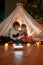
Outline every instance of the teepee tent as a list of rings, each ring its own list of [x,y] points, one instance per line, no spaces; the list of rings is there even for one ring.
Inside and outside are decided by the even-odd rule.
[[[11,29],[14,22],[17,21],[21,24],[24,23],[27,25],[27,31],[29,35],[39,35],[42,31],[39,25],[30,15],[30,14],[27,13],[21,5],[22,4],[18,4],[14,11],[0,24],[0,36],[9,36],[9,30]]]

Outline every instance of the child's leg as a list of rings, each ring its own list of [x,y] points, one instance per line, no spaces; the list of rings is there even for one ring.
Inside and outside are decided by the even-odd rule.
[[[30,37],[26,39],[27,43],[29,42],[33,42],[33,41],[32,37]]]
[[[22,43],[21,42],[21,40],[19,39],[15,40],[12,41],[16,44]]]
[[[10,37],[2,36],[1,35],[0,40],[3,44],[4,43],[9,42],[11,40]]]
[[[23,42],[21,43],[26,43],[28,41],[24,38],[20,40]]]
[[[2,43],[6,43],[7,41],[7,37],[5,36],[1,36],[1,41]]]

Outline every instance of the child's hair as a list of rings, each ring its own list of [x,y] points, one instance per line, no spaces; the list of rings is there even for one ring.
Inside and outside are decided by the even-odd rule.
[[[15,28],[17,25],[19,28],[20,25],[16,20],[13,24],[13,28]]]
[[[22,24],[21,27],[26,28],[26,24]]]

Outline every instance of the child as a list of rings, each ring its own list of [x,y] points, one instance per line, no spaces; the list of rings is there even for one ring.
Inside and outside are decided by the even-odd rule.
[[[22,39],[21,37],[22,42],[27,43],[32,41],[32,37],[28,37],[27,28],[26,30],[26,25],[24,24],[21,25],[21,30],[23,33]]]
[[[16,21],[17,22],[13,23],[13,29],[10,30],[10,37],[14,43],[18,44],[22,42],[21,41],[19,38],[19,32],[20,24]]]
[[[8,37],[4,36],[1,36],[0,38],[1,42],[6,43],[6,42],[11,43],[16,43],[17,44],[22,42],[20,41],[22,40],[18,39],[19,35],[19,29],[20,25],[16,20],[13,24],[13,25],[9,32],[10,32]]]

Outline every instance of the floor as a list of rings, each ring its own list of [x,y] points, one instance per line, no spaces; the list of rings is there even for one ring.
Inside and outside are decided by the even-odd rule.
[[[16,50],[13,48],[13,44],[9,45],[0,45],[0,65],[43,65],[43,44],[39,46],[35,47],[37,46],[34,46],[34,44],[30,46],[26,45],[22,45],[24,46],[22,50]]]

